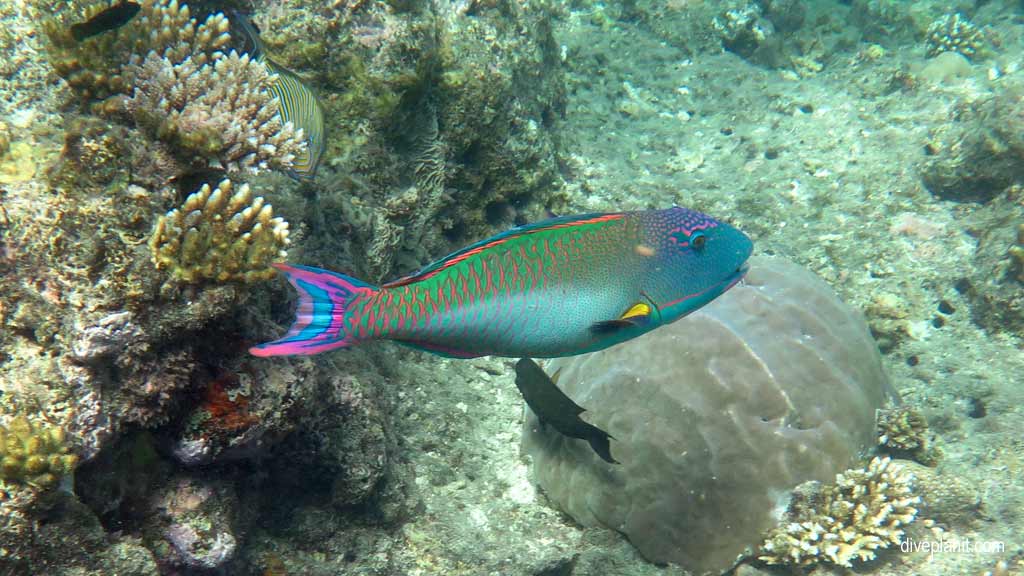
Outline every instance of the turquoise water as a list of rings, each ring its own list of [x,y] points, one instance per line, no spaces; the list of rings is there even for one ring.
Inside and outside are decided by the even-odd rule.
[[[1019,2],[516,2],[510,1],[193,3],[187,16],[178,5],[149,1],[123,23],[99,15],[118,2],[0,0],[0,424],[0,574],[674,575],[679,574],[1016,574],[1022,569],[1024,300],[1024,8]],[[295,294],[268,264],[281,261],[336,270],[374,285],[412,273],[446,254],[510,228],[558,215],[655,209],[681,205],[724,220],[753,238],[756,257],[784,258],[821,279],[825,289],[793,272],[791,292],[756,259],[749,278],[704,310],[598,356],[566,360],[558,384],[585,411],[581,417],[611,434],[611,465],[524,410],[511,357],[445,358],[382,340],[309,357],[255,358],[248,347],[282,336],[293,317]],[[284,125],[266,67],[229,52],[248,50],[235,24],[250,17],[270,58],[318,99],[325,124]],[[311,144],[325,149],[313,177],[296,178],[296,161]],[[554,292],[539,304],[571,318],[578,299]],[[91,22],[97,34],[78,41],[71,26]],[[743,296],[773,290],[784,295],[756,302]]]

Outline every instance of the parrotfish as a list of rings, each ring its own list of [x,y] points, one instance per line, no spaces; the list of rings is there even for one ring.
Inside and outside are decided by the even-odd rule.
[[[619,464],[611,455],[609,439],[614,439],[611,435],[579,417],[586,410],[578,405],[557,387],[558,373],[550,377],[536,362],[529,358],[521,358],[515,366],[516,377],[515,382],[530,409],[534,412],[542,425],[550,425],[561,434],[568,437],[587,440],[594,452],[606,462],[614,464]]]
[[[299,294],[295,323],[282,338],[249,349],[256,356],[315,354],[372,340],[388,339],[448,357],[467,358],[486,355],[542,358],[568,356],[604,349],[674,321],[703,306],[740,281],[752,250],[752,241],[737,228],[694,210],[674,206],[670,209],[564,216],[518,227],[463,248],[409,276],[378,286],[338,273],[300,265],[275,264]]]
[[[294,159],[289,173],[297,179],[312,179],[326,147],[324,113],[323,108],[315,92],[304,83],[296,74],[267,56],[257,28],[246,16],[236,11],[231,11],[231,21],[234,30],[239,31],[243,43],[240,47],[254,59],[264,64],[276,78],[269,89],[278,100],[281,117],[284,122],[291,122],[294,127],[302,129],[307,145],[306,151]]]
[[[101,11],[87,21],[70,26],[70,33],[77,42],[81,42],[91,37],[119,28],[135,17],[142,7],[136,2],[125,1],[111,6]]]

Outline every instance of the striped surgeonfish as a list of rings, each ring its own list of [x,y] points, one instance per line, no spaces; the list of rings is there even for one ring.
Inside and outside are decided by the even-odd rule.
[[[295,158],[291,170],[293,176],[300,179],[311,179],[315,174],[319,162],[325,150],[325,135],[324,114],[322,106],[313,90],[306,86],[298,76],[283,66],[275,62],[266,55],[258,30],[243,14],[234,12],[230,21],[236,26],[232,29],[240,31],[244,46],[241,51],[248,52],[252,58],[264,64],[276,78],[270,89],[279,102],[279,108],[282,120],[302,129],[307,143],[307,151]]]
[[[516,228],[469,246],[427,266],[414,274],[378,287],[332,271],[297,265],[276,264],[299,294],[295,323],[282,338],[249,349],[256,356],[314,354],[371,340],[388,339],[450,357],[502,356],[509,357],[561,357],[599,350],[637,336],[689,314],[725,292],[743,277],[753,242],[740,230],[696,211],[675,207],[669,209],[560,217]]]

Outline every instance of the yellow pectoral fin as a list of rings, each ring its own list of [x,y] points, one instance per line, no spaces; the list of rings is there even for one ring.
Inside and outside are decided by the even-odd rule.
[[[651,313],[651,307],[646,303],[641,302],[635,304],[622,315],[620,319],[625,320],[636,317],[649,317]]]

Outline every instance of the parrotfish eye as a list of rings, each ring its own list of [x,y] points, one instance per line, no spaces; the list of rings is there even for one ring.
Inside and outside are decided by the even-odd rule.
[[[704,233],[700,231],[695,231],[690,237],[689,242],[692,247],[696,250],[701,250],[705,246],[706,242],[706,237]]]

